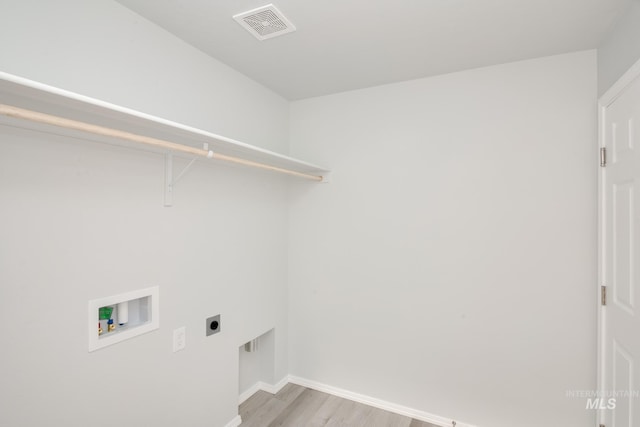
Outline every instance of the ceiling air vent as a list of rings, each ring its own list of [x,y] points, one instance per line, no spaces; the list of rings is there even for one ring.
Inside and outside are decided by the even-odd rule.
[[[259,40],[264,40],[295,31],[295,27],[272,3],[265,6],[235,15],[232,17]]]

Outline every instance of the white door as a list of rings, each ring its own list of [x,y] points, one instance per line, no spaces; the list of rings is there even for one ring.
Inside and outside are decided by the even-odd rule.
[[[626,76],[626,84],[619,84],[617,93],[609,94],[609,101],[601,101],[601,146],[606,147],[606,167],[601,168],[601,190],[600,194],[601,224],[601,278],[606,286],[606,305],[602,306],[600,316],[600,391],[605,393],[600,396],[600,423],[608,427],[640,427],[640,421],[640,254],[640,152],[640,79]]]

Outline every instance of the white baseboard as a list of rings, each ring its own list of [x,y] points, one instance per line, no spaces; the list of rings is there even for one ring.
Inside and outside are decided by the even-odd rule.
[[[260,381],[256,383],[247,390],[239,395],[239,404],[241,404],[258,391],[264,391],[273,394],[275,394],[281,390],[289,381],[289,377],[285,377],[275,384],[270,384]]]
[[[294,376],[288,376],[289,382],[302,386],[333,395],[357,402],[402,415],[418,420],[428,422],[443,427],[453,427],[453,419],[431,414],[400,405],[335,387],[298,377]],[[476,427],[476,426],[455,420],[455,427]]]
[[[239,405],[243,403],[250,397],[257,392],[263,389],[262,386],[263,388],[264,383],[260,382],[257,382],[252,386],[248,389],[239,395],[239,399],[238,403]]]
[[[264,383],[265,387],[263,390],[268,392],[274,394],[278,393],[281,389],[289,383],[289,378],[290,377],[286,376],[279,381],[279,382],[274,385]]]
[[[237,416],[225,425],[225,427],[237,427],[241,425],[242,421],[241,417],[242,416],[238,415]]]

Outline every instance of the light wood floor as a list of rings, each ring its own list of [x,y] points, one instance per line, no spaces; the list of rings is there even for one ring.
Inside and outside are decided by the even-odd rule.
[[[437,427],[432,424],[416,420],[379,409],[293,384],[287,384],[281,391],[274,395],[260,390],[240,405],[240,413],[242,420],[241,427]]]

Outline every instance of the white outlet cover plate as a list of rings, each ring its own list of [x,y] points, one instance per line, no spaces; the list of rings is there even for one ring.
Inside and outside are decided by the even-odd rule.
[[[177,352],[184,349],[186,346],[186,327],[182,327],[174,330],[173,333],[173,352]]]

